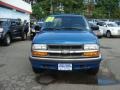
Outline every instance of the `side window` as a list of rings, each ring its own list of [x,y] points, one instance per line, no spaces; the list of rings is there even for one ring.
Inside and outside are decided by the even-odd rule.
[[[5,23],[6,28],[7,27],[9,26],[9,22],[7,20]]]
[[[11,24],[11,26],[16,26],[16,22],[12,21]]]
[[[102,26],[104,25],[100,22],[98,23],[97,24],[97,25]]]
[[[3,21],[0,21],[0,27],[3,27]]]
[[[22,24],[18,21],[17,20],[16,25],[20,25]]]
[[[8,22],[7,21],[3,21],[2,24],[3,28],[4,27],[8,26]]]

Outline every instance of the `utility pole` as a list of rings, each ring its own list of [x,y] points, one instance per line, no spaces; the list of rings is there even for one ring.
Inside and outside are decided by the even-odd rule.
[[[53,14],[53,2],[54,1],[50,0],[50,14]]]
[[[87,16],[89,16],[89,17],[93,15],[93,11],[95,7],[93,6],[96,4],[96,0],[84,0],[84,2],[83,2],[86,7],[87,7],[86,14],[87,12]]]
[[[58,8],[60,13],[64,13],[64,7],[62,3],[61,2]]]
[[[120,7],[120,0],[119,1],[119,9]]]

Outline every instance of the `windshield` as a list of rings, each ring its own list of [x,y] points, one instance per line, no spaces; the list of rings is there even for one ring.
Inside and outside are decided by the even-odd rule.
[[[117,25],[120,25],[120,22],[116,22]]]
[[[110,27],[118,27],[118,25],[114,23],[113,23],[106,24]]]
[[[48,17],[45,21],[44,26],[43,24],[43,29],[50,29],[54,30],[67,29],[65,30],[70,29],[68,30],[72,29],[70,30],[74,29],[81,30],[86,29],[87,25],[83,17],[79,16],[57,16],[53,17],[55,16],[52,16]]]

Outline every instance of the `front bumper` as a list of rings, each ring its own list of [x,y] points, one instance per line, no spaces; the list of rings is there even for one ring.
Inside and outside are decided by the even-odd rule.
[[[32,65],[32,67],[38,69],[53,70],[58,70],[58,64],[72,64],[72,71],[81,70],[85,70],[98,68],[102,59],[101,56],[98,58],[93,58],[83,59],[85,60],[81,59],[69,59],[71,60],[66,59],[62,60],[64,59],[52,59],[48,58],[50,59],[46,59],[40,58],[42,59],[34,57],[30,57],[30,61]],[[65,71],[67,70],[63,70],[61,71]]]
[[[0,33],[0,39],[2,39],[2,33]]]
[[[4,33],[2,32],[0,32],[0,40],[3,40],[4,38]]]

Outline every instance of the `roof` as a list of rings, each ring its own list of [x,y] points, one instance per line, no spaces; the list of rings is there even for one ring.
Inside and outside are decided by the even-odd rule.
[[[29,4],[22,0],[0,0],[0,5],[13,9],[15,9],[15,10],[27,13],[31,14],[32,12],[31,4]]]
[[[83,15],[71,14],[56,14],[52,15],[49,16],[81,16]]]

